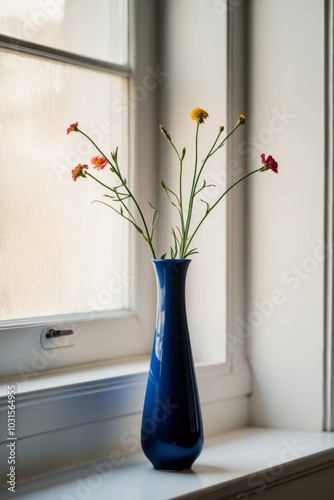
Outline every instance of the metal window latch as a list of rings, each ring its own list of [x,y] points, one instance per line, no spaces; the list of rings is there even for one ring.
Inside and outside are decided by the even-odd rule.
[[[74,331],[71,327],[73,325],[64,325],[62,330],[62,327],[46,327],[42,330],[40,340],[43,349],[55,349],[74,346],[75,342],[75,338]]]
[[[46,333],[45,337],[49,339],[50,338],[54,338],[64,336],[71,335],[74,333],[73,330],[67,329],[69,330],[56,330],[52,328],[49,328],[47,333]]]

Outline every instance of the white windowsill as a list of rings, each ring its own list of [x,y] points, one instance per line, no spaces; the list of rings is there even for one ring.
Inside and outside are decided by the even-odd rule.
[[[142,453],[112,457],[83,466],[17,485],[15,497],[26,500],[54,500],[80,498],[103,500],[114,498],[137,500],[162,500],[178,498],[241,499],[262,492],[261,498],[270,498],[263,494],[294,481],[307,476],[332,469],[328,486],[328,496],[318,496],[323,500],[330,498],[334,489],[334,433],[254,428],[242,428],[207,440],[203,452],[194,465],[191,472],[163,472],[154,470]],[[12,498],[13,494],[6,491],[0,491],[1,498]],[[306,495],[302,498],[314,498]]]
[[[47,390],[64,389],[67,387],[85,383],[97,383],[104,380],[118,379],[140,375],[148,373],[149,363],[149,356],[144,357],[134,358],[127,360],[115,361],[112,363],[104,363],[80,366],[76,369],[71,368],[67,370],[63,369],[57,371],[46,373],[26,375],[26,380],[19,378],[15,379],[11,377],[7,379],[3,379],[0,384],[0,398],[7,398],[7,385],[15,384],[16,393],[22,395]],[[229,366],[225,363],[211,362],[196,362],[196,368],[204,377],[207,372],[212,373],[215,369],[222,373],[229,373]]]
[[[37,375],[33,373],[26,376],[26,380],[10,378],[3,381],[0,386],[0,397],[7,397],[7,385],[14,384],[16,388],[16,393],[22,395],[39,391],[60,389],[64,389],[67,387],[85,383],[94,383],[108,379],[113,379],[145,373],[147,373],[149,364],[149,357],[144,358],[132,359],[127,362],[123,360],[120,362],[93,364],[82,367],[80,366],[76,369],[71,368],[47,373],[42,373]]]
[[[134,359],[127,364],[91,366],[84,369],[65,372],[51,373],[32,378],[28,382],[17,380],[7,380],[0,398],[0,454],[6,455],[7,433],[7,384],[15,384],[17,421],[16,433],[20,452],[20,476],[22,481],[41,475],[86,463],[93,459],[106,456],[110,449],[119,449],[123,454],[133,450],[133,446],[123,442],[128,432],[139,425],[145,393],[149,362],[148,358],[134,363]],[[237,377],[230,369],[228,364],[204,363],[196,367],[205,427],[205,436],[211,436],[247,424],[247,395],[250,391],[248,372],[240,370]],[[0,480],[0,489],[6,481],[4,475]],[[95,435],[93,439],[86,443],[86,437]],[[220,421],[220,414],[225,414],[224,422]],[[68,448],[64,456],[64,445]],[[220,382],[225,376],[225,384]],[[33,453],[35,460],[30,460]]]

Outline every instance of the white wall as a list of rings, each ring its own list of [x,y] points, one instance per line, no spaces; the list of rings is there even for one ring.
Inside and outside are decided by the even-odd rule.
[[[250,0],[249,5],[250,19],[248,49],[250,54],[248,88],[248,125],[249,139],[243,149],[250,169],[259,164],[259,155],[264,152],[273,155],[279,163],[279,175],[266,172],[251,180],[248,201],[248,313],[247,317],[248,353],[253,375],[253,392],[250,405],[252,424],[318,430],[322,429],[323,381],[323,349],[324,251],[322,245],[324,235],[324,2],[312,0]]]

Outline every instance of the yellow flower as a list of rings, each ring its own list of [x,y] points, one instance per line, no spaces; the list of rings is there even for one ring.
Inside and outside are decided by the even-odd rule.
[[[204,123],[204,119],[208,118],[209,115],[208,114],[204,109],[198,107],[194,109],[193,109],[190,115],[191,119],[196,121],[198,123]]]
[[[246,123],[247,120],[245,115],[243,114],[242,113],[239,117],[239,121],[241,125],[242,124]]]

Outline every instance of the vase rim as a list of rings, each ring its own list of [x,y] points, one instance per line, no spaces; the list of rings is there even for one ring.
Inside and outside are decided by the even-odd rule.
[[[152,259],[152,262],[164,262],[169,263],[174,262],[172,263],[185,262],[191,262],[191,259],[173,259],[169,258],[171,259]]]

